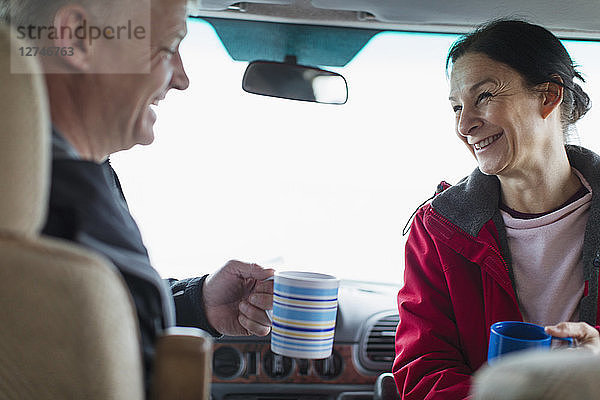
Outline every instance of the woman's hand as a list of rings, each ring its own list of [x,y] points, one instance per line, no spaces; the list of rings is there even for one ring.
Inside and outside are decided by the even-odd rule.
[[[600,354],[600,334],[597,329],[586,323],[582,322],[561,322],[560,324],[545,327],[545,332],[550,335],[561,338],[570,337],[575,339],[576,346],[590,351],[596,354]]]

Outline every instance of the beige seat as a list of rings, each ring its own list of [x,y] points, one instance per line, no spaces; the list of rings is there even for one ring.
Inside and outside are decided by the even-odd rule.
[[[540,351],[533,351],[511,354],[490,366],[484,366],[474,375],[473,400],[567,400],[600,399],[600,356],[584,350],[570,350]]]
[[[132,300],[120,274],[103,258],[73,244],[40,236],[40,230],[44,222],[49,190],[50,156],[50,121],[43,77],[36,62],[30,57],[21,57],[17,49],[24,44],[12,39],[7,28],[0,26],[0,158],[0,399],[144,399],[142,362],[136,315]],[[189,329],[159,339],[157,359],[154,398],[161,400],[166,399],[208,398],[211,360],[211,340],[199,330]],[[185,357],[177,356],[184,347]]]

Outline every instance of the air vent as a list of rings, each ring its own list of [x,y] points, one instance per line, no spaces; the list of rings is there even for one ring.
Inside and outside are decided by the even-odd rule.
[[[375,362],[393,362],[395,351],[395,332],[400,318],[396,315],[392,315],[380,319],[370,330],[367,342],[366,351],[367,358]]]
[[[397,312],[389,311],[374,316],[367,321],[360,345],[359,352],[359,358],[361,362],[361,366],[367,371],[380,372],[390,372],[395,355],[395,333],[399,320]]]
[[[228,346],[222,346],[215,350],[213,356],[213,372],[216,377],[223,379],[230,379],[238,377],[244,369],[244,359],[241,353],[236,348]]]

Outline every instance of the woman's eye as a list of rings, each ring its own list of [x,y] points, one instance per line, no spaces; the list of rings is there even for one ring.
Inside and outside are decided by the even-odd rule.
[[[477,103],[479,103],[486,99],[493,97],[493,94],[490,92],[485,91],[487,92],[483,92],[478,96],[477,101]]]

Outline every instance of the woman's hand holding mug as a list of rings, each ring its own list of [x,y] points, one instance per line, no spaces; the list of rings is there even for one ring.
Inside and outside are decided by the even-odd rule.
[[[551,336],[563,338],[570,337],[574,339],[578,348],[582,348],[590,351],[596,354],[600,354],[600,334],[598,330],[585,322],[561,322],[560,324],[545,327],[545,332]]]

